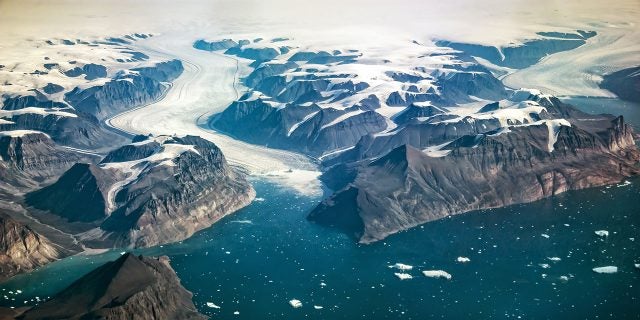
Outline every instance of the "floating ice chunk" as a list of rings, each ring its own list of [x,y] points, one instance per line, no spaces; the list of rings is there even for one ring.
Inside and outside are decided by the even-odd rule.
[[[324,287],[328,285],[324,282],[322,282],[321,281],[320,286]]]
[[[629,181],[627,180],[622,183],[615,186],[619,187],[622,187],[627,186],[633,184]]]
[[[640,264],[634,264],[635,268],[640,269]]]
[[[547,234],[541,234],[541,236],[548,239],[549,238],[551,237]]]
[[[547,257],[548,260],[556,262],[557,261],[561,261],[561,258],[559,257]]]
[[[232,222],[230,223],[246,224],[251,224],[253,223],[252,220],[234,220],[229,222]]]
[[[595,234],[601,237],[607,237],[609,236],[609,232],[606,230],[597,230],[599,231],[595,231]]]
[[[217,305],[212,302],[208,302],[206,303],[207,307],[216,309],[220,309],[221,307]]]
[[[423,276],[434,278],[444,278],[448,280],[449,280],[453,277],[448,272],[441,270],[426,270],[421,272],[425,275]]]
[[[465,263],[470,262],[470,259],[469,258],[460,256],[460,257],[457,258],[456,261],[461,263]]]
[[[540,264],[538,265],[544,269],[546,269],[550,268],[550,265],[548,264],[546,264],[542,263],[544,264]]]
[[[395,263],[394,265],[390,265],[389,268],[395,268],[399,270],[412,270],[413,268],[413,266],[404,264],[402,263]]]
[[[257,197],[253,199],[255,200],[253,201],[257,202],[261,202],[265,201],[265,198]]]
[[[411,275],[407,273],[395,273],[393,274],[401,280],[405,280],[414,278]]]
[[[241,314],[240,313],[239,311],[236,311],[232,314],[237,315]]]
[[[558,278],[562,281],[568,281],[569,279],[569,277],[567,276],[563,276],[565,275],[561,276]]]
[[[617,273],[618,269],[616,266],[606,266],[602,267],[599,267],[593,268],[593,271],[597,273],[604,273],[608,274]]]
[[[318,310],[323,309],[323,306],[315,305],[314,304],[314,309]]]
[[[289,304],[294,308],[298,308],[302,307],[302,303],[301,301],[296,299],[293,299],[289,301]]]

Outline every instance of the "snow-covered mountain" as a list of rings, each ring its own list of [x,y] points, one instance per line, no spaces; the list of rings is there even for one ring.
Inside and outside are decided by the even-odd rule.
[[[0,70],[0,131],[15,130],[36,130],[48,134],[53,140],[62,145],[90,149],[99,149],[116,146],[127,141],[122,137],[108,130],[100,121],[130,108],[151,102],[162,96],[169,87],[169,82],[182,73],[182,64],[176,60],[167,61],[149,56],[133,49],[132,44],[151,35],[133,34],[124,36],[88,41],[77,39],[48,40],[37,44],[30,57],[15,53],[2,58]]]
[[[213,143],[195,136],[175,137],[166,136],[150,137],[138,136],[132,143],[113,150],[98,164],[77,163],[60,177],[56,182],[26,196],[26,204],[45,211],[43,215],[53,214],[64,219],[61,227],[80,233],[79,238],[92,247],[143,247],[182,240],[251,202],[255,193],[243,175],[230,168],[221,152]]]
[[[409,42],[400,48],[337,49],[300,47],[287,38],[246,40],[197,41],[194,46],[199,49],[213,51],[250,60],[254,69],[243,81],[248,90],[243,96],[209,121],[213,127],[249,142],[298,151],[319,159],[325,166],[324,181],[337,192],[310,214],[311,220],[348,229],[364,242],[379,240],[397,231],[453,214],[479,209],[532,201],[565,191],[612,183],[639,172],[634,166],[639,156],[630,127],[619,117],[586,114],[552,96],[533,89],[510,89],[497,78],[503,67],[518,68],[535,63],[547,54],[579,47],[595,33],[578,31],[574,33],[542,33],[538,39],[500,50],[490,47],[440,41],[430,44]]]

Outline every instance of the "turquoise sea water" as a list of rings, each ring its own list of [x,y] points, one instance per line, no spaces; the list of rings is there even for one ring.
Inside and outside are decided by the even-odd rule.
[[[263,180],[253,180],[260,200],[181,243],[136,251],[146,255],[168,255],[184,286],[194,293],[194,302],[200,311],[219,319],[476,319],[493,318],[554,319],[637,318],[640,314],[640,270],[633,265],[640,262],[640,211],[638,207],[640,179],[634,178],[618,185],[572,192],[533,203],[471,213],[426,224],[371,245],[359,245],[342,233],[305,221],[306,214],[321,198],[303,196]],[[0,286],[0,305],[24,305],[24,301],[50,296],[98,265],[119,256],[120,250],[99,255],[71,257],[49,265],[31,274],[19,276]],[[397,262],[414,266],[409,280],[399,280],[389,266]],[[423,277],[421,270],[443,269],[453,275],[451,280]],[[616,265],[619,271],[614,274],[596,274],[591,268]],[[304,306],[294,309],[288,303],[292,299],[299,299]],[[609,237],[598,237],[596,230],[609,230]],[[472,260],[464,264],[455,261],[460,255]],[[220,309],[208,308],[206,302],[214,302]]]

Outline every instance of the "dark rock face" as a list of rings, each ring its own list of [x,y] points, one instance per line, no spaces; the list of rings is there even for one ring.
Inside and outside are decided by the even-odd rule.
[[[48,83],[44,88],[43,86],[43,91],[48,94],[53,94],[58,93],[64,90],[64,87],[61,86],[56,84],[50,83]]]
[[[407,145],[400,146],[379,159],[359,168],[354,182],[324,201],[309,215],[309,219],[327,225],[335,226],[348,230],[365,244],[382,239],[396,232],[451,215],[474,210],[497,207],[533,201],[563,192],[619,182],[626,177],[640,173],[635,165],[640,158],[640,153],[634,143],[630,127],[624,123],[621,117],[593,116],[591,119],[571,120],[571,126],[558,126],[556,140],[550,142],[549,126],[545,124],[509,127],[509,133],[494,132],[461,137],[445,146],[446,155],[433,157],[418,149]]]
[[[84,74],[85,75],[85,79],[89,80],[93,80],[98,78],[102,78],[107,76],[107,72],[106,67],[101,65],[91,63],[83,66],[82,68],[78,67],[68,70],[64,72],[65,75],[71,77],[77,77]]]
[[[23,319],[109,319],[113,320],[128,319],[207,319],[207,317],[198,313],[192,301],[192,294],[181,285],[175,273],[169,264],[168,258],[162,257],[158,259],[132,255],[128,253],[114,261],[109,262],[87,274],[49,300],[27,311],[18,318]]]
[[[56,102],[49,100],[41,95],[35,95],[10,97],[12,96],[3,96],[2,110],[16,110],[25,108],[29,107],[52,108],[65,108],[67,107],[64,103],[60,102]]]
[[[242,174],[238,173],[229,167],[220,150],[212,142],[193,136],[181,137],[159,137],[141,141],[117,149],[109,153],[99,165],[77,164],[63,175],[58,181],[51,185],[27,195],[26,200],[29,205],[49,212],[65,219],[69,223],[80,222],[99,227],[99,238],[86,238],[86,244],[95,247],[143,247],[183,240],[197,231],[210,226],[222,217],[243,207],[252,201],[255,192]]]
[[[41,131],[49,135],[58,144],[79,148],[94,149],[125,143],[126,139],[110,131],[105,130],[100,122],[95,116],[85,113],[78,113],[76,117],[69,117],[52,114],[25,113],[2,118],[11,122],[6,124],[0,124],[0,131],[13,130],[34,130]],[[74,112],[70,110],[67,112]]]
[[[194,48],[207,51],[213,51],[226,50],[230,48],[238,46],[238,43],[230,39],[225,39],[217,41],[208,42],[202,39],[196,41],[193,46]]]
[[[320,155],[327,150],[331,150],[353,145],[364,135],[373,132],[378,132],[385,129],[387,125],[385,119],[376,112],[355,107],[343,110],[329,108],[323,109],[314,105],[282,108],[278,108],[268,101],[257,99],[250,101],[237,101],[212,121],[213,126],[246,141],[273,147],[300,151],[316,156]],[[340,116],[349,116],[342,121],[336,121]]]
[[[546,55],[564,51],[572,50],[585,44],[587,39],[596,36],[595,32],[578,31],[575,33],[565,33],[558,37],[559,33],[539,33],[543,38],[529,40],[519,45],[508,46],[500,48],[490,46],[444,41],[437,41],[436,44],[440,46],[447,47],[462,51],[471,56],[477,56],[485,59],[496,65],[501,66],[518,69],[522,69],[535,64]]]
[[[14,187],[32,187],[43,181],[56,177],[69,168],[76,162],[84,159],[77,154],[72,152],[59,149],[49,137],[43,133],[33,132],[29,132],[19,135],[13,136],[0,133],[0,181],[7,183]]]
[[[136,69],[137,74],[129,74],[119,76],[101,86],[96,86],[85,89],[81,89],[77,88],[65,94],[65,100],[78,111],[90,114],[100,119],[104,119],[110,116],[124,111],[132,106],[141,105],[151,102],[159,98],[168,89],[168,85],[164,83],[173,80],[182,72],[183,68],[181,62],[177,60],[158,64],[154,67]]]
[[[620,99],[636,102],[640,102],[640,66],[625,69],[605,75],[602,81],[599,86],[616,94]]]
[[[193,47],[197,49],[208,51],[216,51],[225,50],[225,54],[229,54],[248,59],[259,61],[266,61],[271,60],[281,54],[288,52],[289,48],[285,46],[253,47],[247,46],[252,42],[248,40],[240,40],[237,42],[231,39],[221,39],[223,40],[211,41],[199,40],[194,43]],[[276,42],[285,41],[285,39],[280,39],[280,41],[273,41]]]
[[[48,210],[55,214],[63,217],[72,222],[80,221],[87,222],[104,219],[107,215],[106,210],[106,201],[108,189],[115,182],[115,178],[95,165],[77,163],[62,175],[55,184],[46,187],[37,191],[31,193],[26,196],[26,203],[42,210]]]
[[[0,281],[4,280],[16,274],[28,271],[53,261],[62,256],[60,252],[45,238],[34,231],[29,227],[20,223],[1,213],[0,214]]]

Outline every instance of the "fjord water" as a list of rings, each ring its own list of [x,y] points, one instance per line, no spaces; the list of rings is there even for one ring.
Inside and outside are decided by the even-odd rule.
[[[359,245],[346,234],[305,221],[306,214],[321,198],[305,196],[262,180],[253,180],[259,198],[248,207],[224,219],[212,227],[180,243],[135,251],[147,255],[168,255],[184,286],[194,293],[194,302],[200,311],[217,319],[352,319],[507,318],[537,319],[576,318],[636,318],[640,313],[640,270],[633,265],[640,262],[640,217],[637,203],[640,192],[640,179],[634,178],[618,185],[571,192],[533,203],[470,213],[426,224],[371,245]],[[19,306],[36,297],[46,298],[105,261],[116,259],[121,249],[98,255],[70,257],[0,285],[1,305]],[[393,273],[401,271],[387,267],[397,262],[413,265],[415,269],[408,271],[414,279],[400,280]],[[422,276],[421,270],[443,269],[453,275],[450,281]],[[599,101],[586,107],[591,112],[603,112],[616,103]],[[623,114],[638,127],[638,109],[611,110]],[[598,274],[591,269],[603,266],[618,266],[618,273]],[[287,302],[292,299],[302,300],[303,307],[294,309]],[[609,237],[598,237],[596,230],[609,230]],[[456,262],[458,256],[468,257],[471,261],[464,264]],[[207,307],[207,301],[219,305],[220,309]]]

